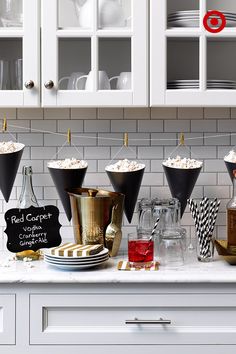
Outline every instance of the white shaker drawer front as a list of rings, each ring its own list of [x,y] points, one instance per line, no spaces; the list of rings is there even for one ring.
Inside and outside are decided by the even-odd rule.
[[[0,293],[0,345],[14,345],[15,343],[15,295],[11,294],[11,295],[6,294],[2,295]],[[1,353],[1,348],[0,351]]]
[[[177,294],[173,295],[167,294],[146,295],[126,294],[87,294],[83,295],[71,294],[58,295],[54,294],[36,294],[30,296],[30,344],[130,344],[208,344],[236,344],[236,299],[235,294],[230,295],[188,294]]]

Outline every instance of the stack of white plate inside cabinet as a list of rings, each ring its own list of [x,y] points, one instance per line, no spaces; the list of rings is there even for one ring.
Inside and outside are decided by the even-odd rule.
[[[188,10],[184,11],[177,11],[168,15],[168,27],[199,27],[200,21],[200,19],[199,10]],[[236,13],[234,13],[226,11],[221,11],[223,15],[224,14],[226,21],[226,27],[235,27],[236,25]],[[219,16],[212,16],[212,18],[214,18],[218,19],[220,24],[221,20]],[[209,20],[211,20],[211,17],[209,17]],[[211,27],[213,28],[215,27],[210,25]]]
[[[89,268],[97,266],[102,264],[108,260],[109,256],[108,249],[104,248],[102,251],[94,255],[80,256],[70,256],[62,255],[64,256],[56,255],[52,255],[50,251],[50,250],[45,251],[44,254],[44,260],[48,265],[56,267],[61,269],[70,271],[73,270],[77,270]]]
[[[199,89],[199,80],[170,80],[172,81],[168,81],[167,86],[168,89]],[[236,81],[228,80],[207,80],[207,89],[231,89],[236,89]]]

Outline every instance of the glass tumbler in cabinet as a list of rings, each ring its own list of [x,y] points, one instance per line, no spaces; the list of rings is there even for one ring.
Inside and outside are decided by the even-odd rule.
[[[42,0],[43,7],[42,16],[43,74],[42,72],[44,86],[42,94],[43,106],[146,106],[148,102],[147,38],[148,8],[148,0],[136,0],[53,0],[49,2]]]
[[[39,106],[39,62],[40,58],[39,47],[39,13],[38,0],[0,0],[0,105],[9,106]]]

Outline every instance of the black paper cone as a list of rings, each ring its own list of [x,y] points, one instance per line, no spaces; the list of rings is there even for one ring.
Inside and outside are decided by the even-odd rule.
[[[163,166],[164,170],[168,183],[172,196],[172,197],[176,198],[180,201],[181,205],[181,217],[182,217],[185,210],[187,204],[187,200],[189,199],[191,195],[201,170],[201,167],[197,168],[189,169],[183,169],[168,167],[164,165]]]
[[[54,183],[58,193],[68,219],[70,221],[72,217],[70,202],[70,199],[68,194],[65,189],[79,188],[82,186],[87,169],[87,167],[78,169],[64,169],[54,168],[48,167],[49,171]]]
[[[22,149],[18,151],[12,153],[0,154],[0,189],[6,202],[8,202],[10,197],[11,192],[15,181],[16,176],[19,166],[24,149],[24,145],[22,143]]]
[[[235,169],[236,171],[236,163],[225,161],[225,164],[227,168],[229,174],[232,182],[233,182],[234,177],[233,172]]]
[[[130,172],[120,172],[110,171],[106,170],[108,176],[113,187],[115,191],[121,193],[125,195],[124,207],[124,211],[129,223],[131,223],[135,207],[137,201],[140,188],[142,181],[145,168],[139,170]]]

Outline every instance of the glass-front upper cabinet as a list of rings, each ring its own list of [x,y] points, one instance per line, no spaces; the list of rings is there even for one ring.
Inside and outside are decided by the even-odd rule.
[[[236,106],[236,72],[235,68],[236,56],[236,0],[151,0],[150,13],[150,31],[151,35],[150,46],[151,50],[150,55],[151,60],[150,77],[150,96],[151,106],[160,106],[164,105],[173,106]],[[218,11],[218,14],[208,14],[211,10]],[[221,20],[222,14],[225,22]]]
[[[39,62],[40,58],[39,47],[39,0],[0,0],[0,106],[38,106],[40,102]]]
[[[42,0],[42,78],[43,82],[42,93],[43,106],[144,106],[148,104],[148,67],[147,63],[148,49],[148,0]]]

